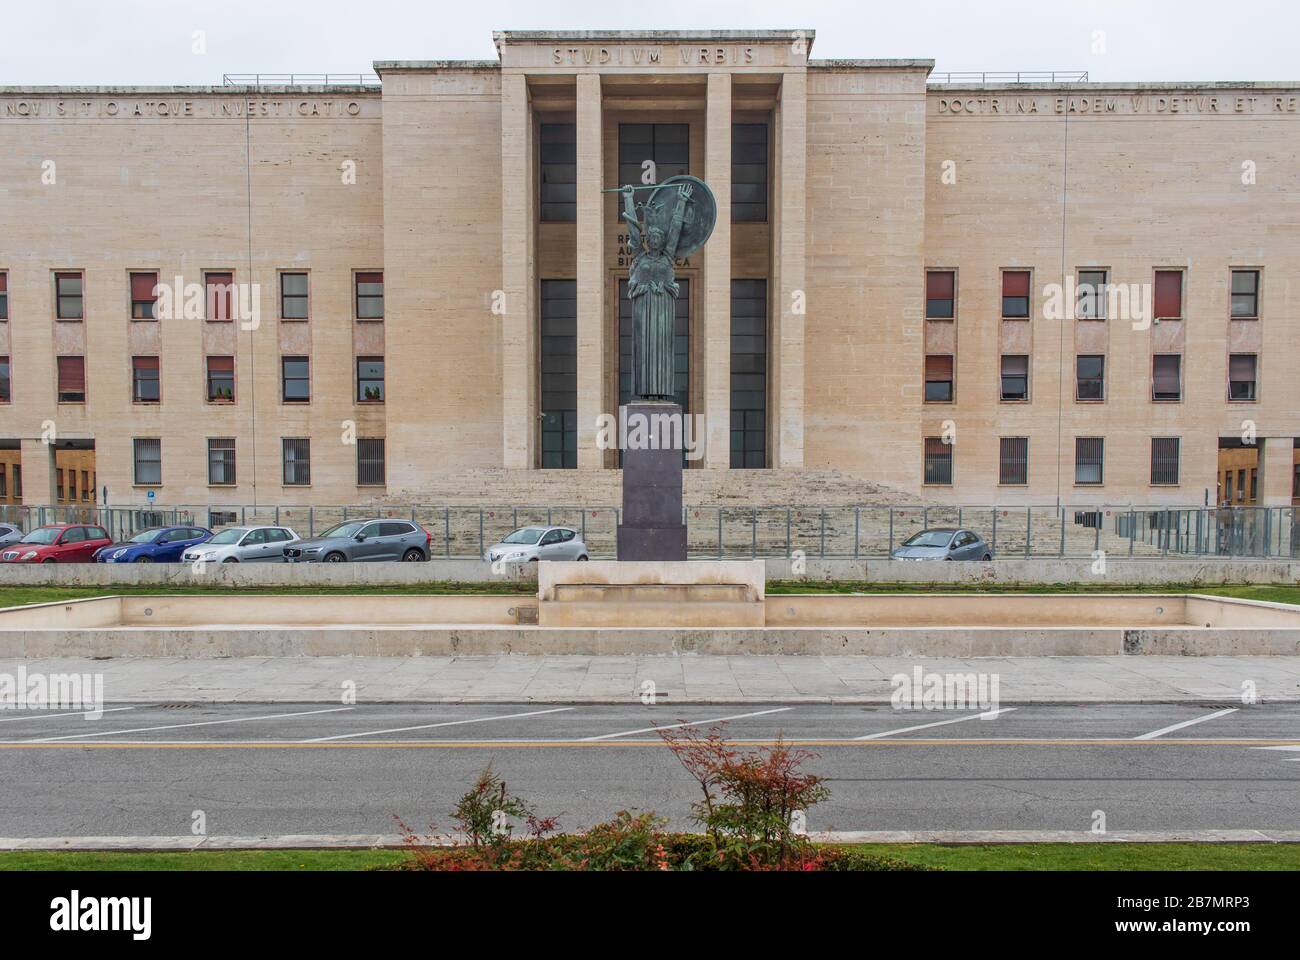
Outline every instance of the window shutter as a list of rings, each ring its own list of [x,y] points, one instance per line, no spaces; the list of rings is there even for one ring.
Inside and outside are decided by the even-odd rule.
[[[57,359],[58,381],[60,390],[68,392],[85,392],[85,381],[84,358],[79,356],[62,356]]]
[[[157,273],[131,273],[131,296],[133,301],[155,301],[154,289],[157,285]]]
[[[1002,274],[1003,282],[1003,297],[1029,297],[1030,275],[1028,271],[1006,271]]]
[[[953,375],[953,357],[949,355],[926,355],[926,380],[951,380]]]
[[[1180,355],[1156,355],[1154,359],[1154,390],[1157,395],[1175,395],[1180,393]]]
[[[1230,379],[1236,381],[1253,381],[1255,377],[1255,354],[1233,354],[1230,358]]]
[[[1155,276],[1154,305],[1156,319],[1182,319],[1182,285],[1183,275],[1181,271],[1156,271]]]

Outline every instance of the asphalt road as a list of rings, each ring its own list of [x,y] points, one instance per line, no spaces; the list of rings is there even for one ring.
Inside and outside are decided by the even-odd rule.
[[[396,833],[395,815],[416,827],[453,828],[447,812],[488,762],[542,814],[558,814],[565,829],[581,828],[626,808],[654,809],[685,828],[698,788],[654,734],[655,727],[723,719],[728,738],[759,743],[780,736],[817,754],[807,768],[828,777],[833,798],[809,812],[809,830],[1088,830],[1098,809],[1105,812],[1109,831],[1250,829],[1295,830],[1300,823],[1300,703],[1019,706],[985,720],[965,711],[896,711],[888,706],[751,704],[705,706],[278,704],[120,706],[96,720],[44,711],[0,711],[0,837],[188,835],[195,810],[203,811],[209,836]]]

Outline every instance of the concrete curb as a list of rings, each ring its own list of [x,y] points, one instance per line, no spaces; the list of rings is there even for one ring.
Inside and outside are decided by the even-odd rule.
[[[1128,843],[1151,844],[1184,843],[1300,843],[1300,831],[1226,830],[1094,833],[1083,831],[836,831],[809,834],[815,842],[854,844],[872,843],[893,844],[978,845],[1068,843]],[[0,838],[0,852],[37,851],[122,852],[222,850],[373,849],[399,849],[407,847],[399,835],[285,835],[256,837],[130,836]],[[456,837],[436,839],[431,845],[452,845]]]

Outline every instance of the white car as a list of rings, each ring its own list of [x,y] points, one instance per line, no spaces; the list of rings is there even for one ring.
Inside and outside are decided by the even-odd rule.
[[[300,539],[292,529],[284,526],[260,525],[227,527],[207,541],[185,551],[182,557],[183,562],[284,562],[284,546]]]
[[[491,563],[511,563],[543,560],[588,561],[589,557],[588,549],[575,530],[563,527],[531,526],[516,530],[488,549],[483,559]]]

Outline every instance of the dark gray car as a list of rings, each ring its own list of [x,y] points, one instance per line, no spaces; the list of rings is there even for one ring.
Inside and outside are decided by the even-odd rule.
[[[284,548],[285,561],[290,563],[305,562],[356,562],[397,560],[411,562],[429,560],[429,534],[415,522],[404,520],[376,518],[346,521],[327,530],[319,536],[296,542]]]
[[[894,559],[923,560],[990,560],[992,555],[988,543],[973,531],[957,528],[930,528],[913,535],[891,553]]]

